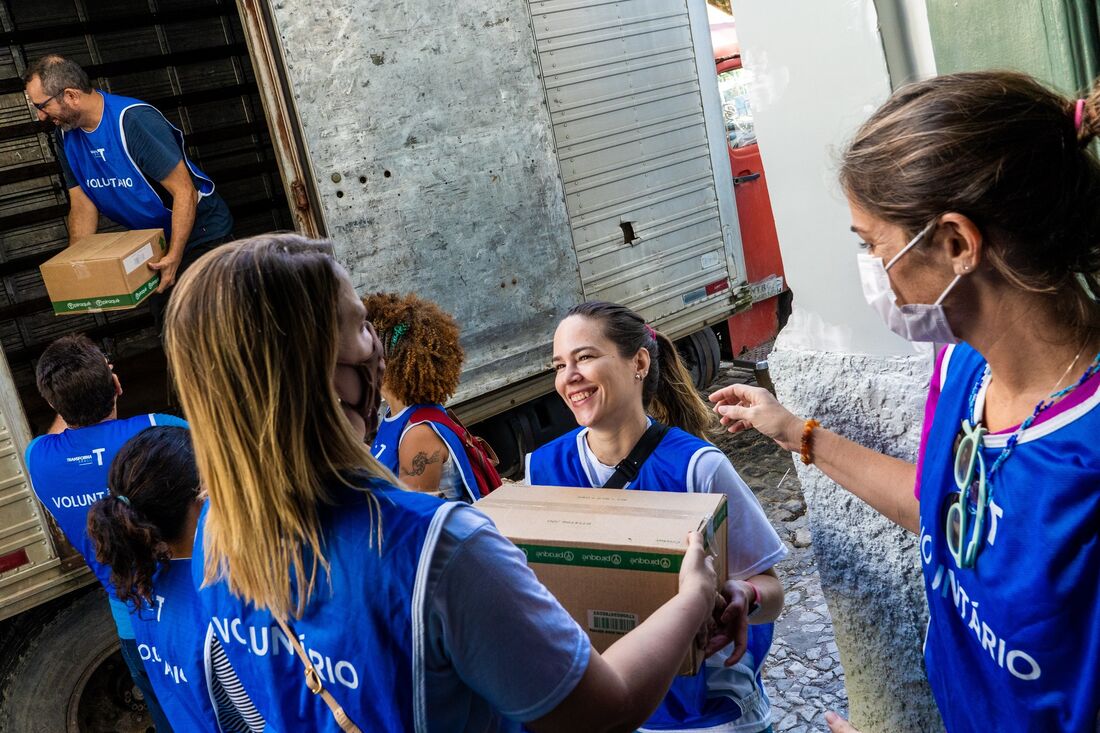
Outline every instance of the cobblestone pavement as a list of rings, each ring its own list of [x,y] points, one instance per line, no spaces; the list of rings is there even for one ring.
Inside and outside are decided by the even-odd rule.
[[[776,623],[773,646],[765,667],[765,686],[773,704],[773,723],[776,731],[787,733],[804,733],[829,730],[823,716],[828,709],[847,715],[847,696],[831,620],[822,593],[801,488],[793,466],[792,456],[754,430],[736,435],[726,434],[717,442],[759,499],[769,519],[791,551],[789,557],[775,567],[786,590],[786,608]],[[755,383],[753,372],[725,362],[714,388],[733,383]]]

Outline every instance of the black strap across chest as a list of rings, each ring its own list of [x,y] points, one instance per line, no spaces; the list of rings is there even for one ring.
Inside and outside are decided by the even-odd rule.
[[[628,455],[617,465],[613,474],[602,487],[620,489],[637,478],[641,467],[656,448],[669,430],[669,427],[654,421],[643,434]]]

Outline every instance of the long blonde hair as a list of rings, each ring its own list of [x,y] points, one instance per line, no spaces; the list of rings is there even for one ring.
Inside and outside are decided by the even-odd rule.
[[[233,594],[282,618],[301,615],[314,589],[319,568],[327,569],[318,505],[331,500],[324,486],[354,470],[393,482],[343,415],[331,381],[338,350],[338,303],[341,281],[328,241],[311,241],[294,234],[262,235],[225,245],[199,259],[176,285],[166,314],[165,347],[185,415],[190,423],[201,480],[210,502],[205,528],[205,584],[224,578]]]

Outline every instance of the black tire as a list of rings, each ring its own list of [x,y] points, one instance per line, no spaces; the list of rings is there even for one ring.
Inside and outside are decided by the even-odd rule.
[[[525,471],[524,458],[526,454],[564,433],[577,427],[571,413],[555,392],[540,397],[470,427],[471,432],[483,438],[492,446],[500,461],[497,469],[502,477],[517,480],[523,477]]]
[[[72,594],[44,615],[32,612],[10,622],[21,629],[19,643],[3,648],[3,675],[0,679],[0,732],[7,733],[151,733],[155,728],[119,651],[119,642],[105,593],[98,589]]]
[[[713,383],[717,376],[720,365],[720,344],[717,336],[712,328],[707,327],[675,342],[686,367],[691,375],[694,386],[700,390],[705,390]]]

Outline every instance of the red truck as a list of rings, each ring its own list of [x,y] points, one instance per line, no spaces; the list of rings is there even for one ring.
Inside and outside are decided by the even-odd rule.
[[[738,358],[773,339],[790,314],[792,294],[787,287],[764,169],[754,130],[748,90],[752,80],[751,69],[744,69],[734,17],[708,4],[708,16],[717,74],[728,138],[728,150],[733,178],[736,204],[746,262],[746,276],[752,293],[753,307],[732,316],[727,320],[729,357]]]

